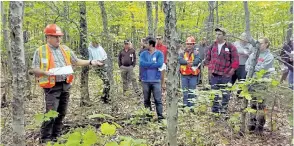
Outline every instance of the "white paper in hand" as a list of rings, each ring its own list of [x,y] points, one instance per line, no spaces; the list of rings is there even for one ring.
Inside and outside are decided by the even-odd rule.
[[[157,70],[161,71],[166,70],[166,65],[167,64],[163,63],[162,67],[161,67]]]
[[[72,74],[73,72],[72,66],[70,65],[68,66],[62,67],[49,69],[49,73],[50,72],[54,75],[63,75]]]

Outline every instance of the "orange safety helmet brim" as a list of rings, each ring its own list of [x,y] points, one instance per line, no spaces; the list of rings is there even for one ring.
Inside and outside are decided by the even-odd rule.
[[[55,24],[49,24],[49,26],[48,24],[44,30],[44,32],[46,35],[57,36],[63,36],[64,35],[61,30],[60,27]]]
[[[191,43],[195,44],[196,43],[194,37],[188,37],[186,40],[186,45],[187,43]]]

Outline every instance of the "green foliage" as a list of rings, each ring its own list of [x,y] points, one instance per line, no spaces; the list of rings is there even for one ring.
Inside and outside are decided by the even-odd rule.
[[[50,110],[50,111],[44,114],[38,114],[34,115],[34,122],[33,124],[26,127],[28,129],[34,129],[42,123],[46,121],[48,121],[52,119],[52,118],[56,118],[58,116],[58,112],[54,111],[55,110]]]
[[[108,123],[103,123],[101,126],[101,130],[102,134],[110,136],[114,135],[116,131],[116,126]]]

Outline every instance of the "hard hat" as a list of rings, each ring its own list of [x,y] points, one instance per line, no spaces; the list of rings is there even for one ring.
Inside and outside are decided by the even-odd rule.
[[[186,45],[187,43],[191,43],[195,44],[195,41],[194,37],[191,36],[187,38],[186,41]]]
[[[44,32],[46,35],[59,36],[63,36],[64,35],[61,30],[60,27],[59,27],[55,24],[49,24],[49,26],[48,24],[44,30]]]

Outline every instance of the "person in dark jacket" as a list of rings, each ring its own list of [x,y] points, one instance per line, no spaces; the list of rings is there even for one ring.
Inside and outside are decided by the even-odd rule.
[[[139,93],[137,82],[133,70],[136,64],[136,56],[135,49],[131,48],[131,43],[129,40],[125,40],[124,43],[124,49],[121,50],[118,57],[118,64],[121,71],[121,75],[123,82],[123,93],[125,96],[125,93],[128,89],[128,87],[131,80],[134,89],[136,93]]]

